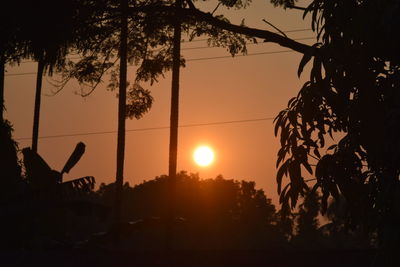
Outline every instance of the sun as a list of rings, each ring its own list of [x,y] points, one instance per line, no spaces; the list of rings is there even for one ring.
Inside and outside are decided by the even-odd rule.
[[[200,146],[196,148],[193,154],[193,158],[196,163],[197,164],[204,167],[207,166],[209,166],[214,160],[214,153],[212,149],[210,147],[206,146]]]

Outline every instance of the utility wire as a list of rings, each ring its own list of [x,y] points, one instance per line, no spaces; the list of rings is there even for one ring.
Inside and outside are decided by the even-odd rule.
[[[37,74],[37,72],[26,72],[22,73],[14,73],[6,74],[3,76],[15,76],[30,75]]]
[[[181,50],[193,50],[204,49],[217,48],[221,48],[217,46],[199,46],[197,47],[191,47],[181,48]],[[315,39],[315,37],[304,37],[300,38],[295,38],[292,40],[299,41],[304,40],[308,40]],[[253,45],[266,44],[269,42],[258,42],[260,43],[247,42],[246,45]],[[20,64],[31,63],[35,63],[38,61],[31,60],[27,60],[25,61],[21,61]],[[200,39],[196,40],[188,41],[188,43],[209,40],[207,39]],[[70,58],[73,59],[80,59],[78,58]],[[182,43],[184,43],[183,41]]]
[[[229,56],[221,56],[209,57],[197,58],[187,59],[186,62],[193,61],[200,61],[217,59],[230,58],[240,57],[249,56],[256,56],[260,55],[277,54],[282,53],[295,52],[292,50],[281,50],[279,51],[260,52],[258,53],[251,53],[243,55]],[[35,75],[38,73],[36,72],[25,72],[23,73],[13,73],[3,75],[5,76],[14,76],[31,75]]]
[[[177,127],[184,128],[206,126],[219,125],[230,124],[245,123],[263,121],[272,120],[275,118],[269,117],[264,118],[258,118],[252,119],[236,120],[226,121],[212,122],[204,123],[188,124],[184,124]],[[69,137],[82,136],[95,135],[110,134],[117,133],[117,131],[98,131],[94,132],[79,133],[71,134],[50,135],[38,137],[40,139],[45,139],[56,138]],[[169,126],[162,126],[160,127],[155,127],[139,128],[126,130],[126,132],[137,132],[157,130],[169,129]],[[20,138],[16,138],[14,139],[20,141],[25,140],[30,140],[32,137],[22,137]]]
[[[282,50],[280,51],[274,51],[266,52],[252,53],[243,55],[227,56],[221,56],[209,57],[197,58],[187,59],[186,62],[193,61],[197,61],[210,60],[217,59],[232,58],[250,56],[256,56],[261,55],[276,54],[283,53],[296,52],[292,50]]]

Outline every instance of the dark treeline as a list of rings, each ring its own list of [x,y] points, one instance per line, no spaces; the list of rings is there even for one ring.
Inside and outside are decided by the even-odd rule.
[[[7,149],[1,150],[2,169],[10,174],[2,183],[1,205],[2,209],[0,216],[7,226],[2,229],[1,247],[7,249],[35,249],[93,247],[111,247],[113,243],[113,232],[117,229],[122,229],[122,247],[136,249],[164,249],[165,244],[166,220],[169,211],[168,176],[164,175],[131,187],[127,182],[123,185],[121,223],[116,226],[112,217],[115,198],[115,183],[101,184],[97,190],[93,190],[88,179],[80,179],[76,184],[54,179],[60,173],[47,167],[42,167],[40,174],[42,183],[38,185],[36,175],[29,166],[29,159],[24,151],[24,162],[18,161],[17,155],[18,147],[11,137],[12,127],[7,123],[3,123],[1,129],[2,144],[7,144]],[[321,227],[319,220],[319,195],[311,194],[303,198],[303,203],[295,213],[285,213],[278,211],[261,189],[257,189],[254,182],[225,179],[221,176],[211,179],[202,179],[196,174],[181,172],[177,174],[174,203],[175,218],[173,236],[174,248],[181,249],[309,249],[333,248],[360,249],[370,248],[374,241],[363,238],[361,234],[351,232],[344,227],[340,207],[332,203],[328,213],[330,222]],[[72,155],[65,165],[70,167]],[[51,177],[48,184],[45,177]]]
[[[175,266],[201,266],[205,264],[212,266],[230,265],[239,266],[264,263],[279,266],[312,260],[326,260],[326,256],[334,257],[326,266],[334,266],[342,260],[347,263],[366,262],[378,255],[373,240],[361,232],[356,232],[347,227],[345,221],[346,216],[339,202],[330,202],[325,225],[321,225],[319,194],[309,194],[302,199],[299,208],[292,213],[279,212],[261,189],[257,189],[254,182],[225,179],[221,176],[211,179],[202,179],[196,174],[178,173],[176,182],[175,207],[175,217],[173,229],[173,248],[175,252],[165,254],[165,246],[168,204],[168,176],[163,175],[134,186],[125,183],[123,187],[122,220],[118,226],[112,218],[115,197],[115,184],[101,184],[97,190],[93,190],[93,181],[81,178],[71,182],[58,181],[37,187],[23,162],[17,160],[18,147],[11,137],[12,127],[7,123],[3,123],[1,129],[1,142],[9,148],[0,150],[2,169],[10,174],[2,183],[0,203],[1,209],[0,218],[2,222],[0,247],[2,251],[19,251],[25,260],[20,260],[20,266],[27,266],[37,262],[44,266],[81,264],[85,262],[89,265],[106,266],[116,261],[122,266],[135,263],[159,266],[166,260],[176,262]],[[113,238],[117,228],[121,233],[120,249],[130,251],[136,257],[128,259],[125,254],[116,254]],[[14,264],[16,258],[4,253],[4,261]],[[60,173],[49,168],[52,175]],[[66,166],[72,161],[70,156]]]
[[[254,182],[225,179],[221,176],[211,179],[202,180],[198,175],[181,172],[177,175],[174,204],[175,210],[175,245],[182,248],[203,248],[226,249],[230,248],[259,249],[298,246],[318,249],[321,245],[334,247],[339,243],[343,246],[347,242],[339,242],[338,237],[351,241],[353,237],[339,233],[343,232],[339,212],[332,209],[331,216],[332,225],[320,228],[318,221],[319,202],[316,195],[307,197],[296,214],[281,214],[261,189],[257,189]],[[97,190],[83,191],[79,194],[58,196],[52,193],[60,183],[55,181],[53,185],[38,185],[26,164],[18,161],[17,154],[18,147],[11,137],[12,127],[7,123],[3,123],[1,130],[2,143],[8,145],[1,153],[2,170],[10,174],[1,186],[2,220],[7,222],[8,227],[2,230],[9,236],[2,241],[2,248],[35,248],[65,245],[74,246],[84,241],[89,245],[109,246],[112,242],[110,234],[115,228],[112,218],[112,211],[115,198],[115,184],[101,184]],[[168,210],[168,176],[163,175],[132,187],[126,182],[123,187],[122,226],[126,245],[136,248],[163,248],[165,235],[165,220]],[[353,243],[354,247],[360,247],[360,243]],[[58,171],[51,170],[52,175]],[[367,247],[368,242],[361,245]],[[20,171],[25,168],[25,174]],[[45,175],[44,171],[39,175]]]
[[[284,245],[285,241],[284,233],[277,227],[278,217],[274,206],[261,190],[256,190],[254,182],[227,180],[219,176],[214,179],[201,180],[198,175],[179,172],[176,181],[174,238],[175,246],[188,249],[193,248],[212,248],[217,249],[226,248],[263,248]],[[142,238],[147,241],[133,242],[133,246],[140,248],[147,246],[161,249],[163,245],[164,220],[168,214],[168,176],[164,175],[132,187],[125,183],[123,191],[123,207],[122,212],[124,221],[129,222],[125,228],[130,228],[133,240],[135,240],[135,234],[146,234]],[[114,197],[114,184],[102,184],[96,194],[104,204],[111,205]],[[158,231],[161,235],[153,235]],[[154,244],[148,243],[153,239]]]
[[[177,175],[175,206],[176,221],[175,226],[175,247],[183,249],[197,249],[201,248],[218,249],[302,249],[310,250],[331,249],[361,249],[372,248],[374,240],[369,240],[360,233],[355,233],[345,229],[340,217],[340,208],[334,209],[335,205],[332,203],[328,218],[322,219],[329,222],[321,226],[319,210],[319,198],[317,194],[311,194],[305,197],[298,211],[289,215],[277,210],[261,189],[257,189],[254,182],[225,179],[221,176],[211,179],[200,179],[198,175],[181,172]],[[125,223],[125,233],[130,235],[131,240],[129,245],[138,248],[148,247],[162,249],[163,219],[168,211],[167,200],[168,177],[164,175],[132,187],[126,182],[123,188],[123,205],[122,212]],[[101,203],[111,207],[114,196],[114,183],[106,185],[102,183],[99,188],[94,194]]]

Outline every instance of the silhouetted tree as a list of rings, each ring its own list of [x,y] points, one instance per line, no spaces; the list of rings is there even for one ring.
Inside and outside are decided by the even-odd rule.
[[[319,213],[320,208],[319,207],[319,203],[318,194],[314,192],[311,192],[305,196],[303,203],[299,207],[299,212],[297,220],[297,234],[300,236],[304,235],[304,236],[308,235],[311,236],[315,234],[317,229],[319,225],[317,217]]]
[[[172,245],[173,228],[173,224],[175,209],[175,196],[176,178],[177,162],[178,140],[179,105],[179,84],[181,52],[180,44],[181,42],[181,20],[180,9],[182,8],[183,0],[175,0],[175,7],[176,9],[173,24],[173,51],[172,80],[171,89],[170,122],[169,156],[169,198],[168,196],[169,205],[168,224],[166,246],[170,249]]]
[[[318,230],[319,224],[318,217],[320,208],[319,197],[317,193],[312,191],[305,195],[302,205],[301,203],[299,206],[299,210],[296,219],[296,236],[294,241],[302,246],[309,248],[317,248],[320,246],[320,242],[318,242],[320,238],[320,234]]]
[[[116,188],[115,205],[114,209],[115,213],[115,223],[119,224],[121,220],[122,193],[124,165],[125,141],[125,130],[126,108],[126,98],[127,76],[127,51],[128,29],[128,18],[127,16],[128,0],[120,0],[120,7],[121,20],[120,31],[120,42],[119,53],[120,59],[119,84],[118,119],[118,127],[117,150],[116,173],[116,183],[115,181]],[[119,242],[120,236],[119,228],[117,228],[116,237],[116,242]]]
[[[18,154],[18,146],[12,137],[12,127],[8,120],[0,121],[0,142],[1,146],[0,153],[0,219],[2,222],[0,229],[1,238],[0,243],[0,249],[7,247],[12,249],[20,246],[20,242],[25,238],[24,236],[27,232],[25,227],[24,217],[19,214],[13,209],[12,205],[8,205],[10,201],[13,201],[16,195],[23,193],[25,188],[25,184],[21,174],[21,165],[18,159],[17,152]]]
[[[398,226],[400,222],[399,204],[400,144],[398,136],[400,132],[399,80],[400,60],[398,49],[400,41],[397,31],[400,21],[397,15],[400,8],[398,1],[335,1],[315,0],[305,9],[305,15],[312,14],[312,27],[320,41],[308,49],[300,63],[298,74],[302,73],[304,66],[313,58],[310,78],[300,90],[298,95],[289,101],[287,109],[280,112],[275,121],[275,133],[280,135],[281,145],[277,163],[280,167],[277,175],[278,189],[283,203],[290,203],[294,207],[300,195],[304,195],[308,189],[303,177],[302,168],[315,175],[317,182],[313,190],[320,188],[322,192],[322,208],[326,211],[329,195],[338,198],[342,194],[348,205],[350,226],[362,225],[370,234],[378,233],[381,245],[393,247],[400,241],[400,232]],[[281,191],[280,187],[284,174],[290,178],[289,184]],[[328,141],[335,144],[325,149],[327,135],[336,139]],[[317,163],[314,171],[311,163]]]
[[[275,207],[265,195],[263,191],[255,188],[255,182],[238,181],[225,179],[221,176],[211,179],[201,180],[198,175],[179,172],[176,177],[175,200],[175,208],[174,244],[185,241],[192,247],[211,247],[223,244],[224,248],[241,246],[248,248],[254,247],[281,246],[285,244],[285,240],[276,225],[276,218]],[[147,231],[156,225],[162,226],[168,224],[167,218],[169,205],[167,201],[169,197],[169,177],[164,175],[132,187],[125,183],[123,187],[123,194],[122,217],[124,221],[131,221],[132,228],[138,231]],[[115,184],[106,185],[102,184],[97,192],[101,199],[108,205],[112,205]]]
[[[284,209],[280,209],[276,214],[276,221],[277,229],[280,233],[284,237],[286,241],[291,241],[294,235],[294,231],[295,215],[291,212],[288,211]]]
[[[329,221],[328,223],[322,226],[319,230],[326,240],[325,242],[329,247],[339,248],[364,249],[374,247],[376,246],[376,237],[371,237],[366,229],[361,225],[350,225],[349,221],[350,215],[349,206],[343,196],[339,196],[338,198],[333,198],[329,201],[326,213],[326,217]]]
[[[270,224],[276,220],[275,216],[275,206],[271,204],[271,199],[267,199],[266,195],[262,189],[255,189],[255,182],[249,181],[241,181],[239,188],[240,192],[238,203],[241,215],[240,219],[244,221],[266,223]]]
[[[18,41],[18,37],[20,29],[18,22],[18,18],[14,15],[18,12],[19,7],[18,3],[12,2],[7,4],[7,8],[2,8],[0,16],[0,121],[4,120],[4,112],[5,108],[4,103],[4,82],[5,68],[7,64],[11,64],[19,62],[21,55],[21,42]]]
[[[18,146],[16,142],[12,139],[12,133],[13,129],[9,121],[5,120],[6,121],[0,121],[0,143],[2,147],[0,151],[0,170],[1,176],[0,185],[0,201],[4,201],[8,197],[13,194],[18,190],[18,187],[22,181],[21,172],[21,166],[19,162],[17,154],[18,150]]]
[[[36,90],[32,137],[32,149],[37,152],[39,125],[42,79],[43,75],[47,72],[50,75],[52,75],[54,68],[61,68],[65,63],[65,59],[72,41],[76,10],[76,1],[59,1],[56,3],[53,1],[42,0],[34,2],[28,1],[24,1],[23,15],[21,13],[21,38],[25,44],[23,50],[24,57],[33,59],[38,62],[37,76],[36,81]]]

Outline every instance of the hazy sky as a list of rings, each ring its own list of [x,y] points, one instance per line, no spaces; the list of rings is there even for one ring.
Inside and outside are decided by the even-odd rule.
[[[186,42],[182,44],[182,52],[187,61],[186,68],[181,69],[180,118],[180,125],[272,118],[285,107],[289,98],[296,95],[304,80],[297,78],[297,67],[302,55],[294,52],[290,52],[218,59],[196,60],[192,59],[229,56],[228,52],[221,48],[186,49],[196,47],[207,47],[204,41],[190,43]],[[213,178],[219,174],[230,179],[254,180],[277,204],[275,173],[276,156],[279,146],[279,140],[273,136],[273,121],[268,119],[250,122],[234,123],[179,128],[178,170],[200,173],[201,178]],[[42,99],[39,136],[65,135],[87,133],[112,132],[117,130],[117,99],[114,92],[110,92],[105,89],[108,80],[105,76],[104,81],[90,96],[83,98],[76,94],[78,87],[73,81],[61,92],[55,96],[48,96],[53,88],[45,78]],[[116,154],[116,133],[108,133],[39,139],[38,151],[52,168],[60,171],[77,143],[82,140],[86,145],[86,152],[79,163],[63,178],[66,180],[90,175],[95,177],[98,184],[112,182],[115,176]],[[126,139],[125,181],[134,184],[168,173],[168,151],[169,129],[154,129],[139,131],[127,131]],[[16,67],[8,67],[5,79],[5,99],[6,111],[5,116],[14,126],[14,136],[19,143],[20,148],[30,146],[32,140],[20,138],[30,138],[32,130],[35,83],[36,76],[31,74],[13,76],[9,74],[36,72],[36,63],[28,62]],[[239,24],[244,17],[247,26],[273,30],[261,20],[265,19],[284,31],[310,29],[309,20],[303,21],[301,11],[284,10],[272,7],[268,0],[253,0],[254,4],[246,10],[238,12],[220,9],[219,12],[229,15],[233,22]],[[144,84],[143,87],[150,89],[155,100],[153,109],[140,120],[127,120],[127,130],[169,126],[169,120],[171,76],[168,72],[160,82],[152,86]],[[193,150],[200,144],[207,144],[215,149],[216,159],[213,165],[206,168],[195,165],[192,159]],[[272,52],[289,50],[273,44],[261,44],[248,46],[249,53]],[[286,33],[291,38],[306,38],[315,35],[309,30]],[[203,10],[210,11],[215,5],[204,5]],[[313,43],[315,39],[301,40],[303,43]],[[306,6],[305,1],[300,1],[299,6]],[[134,67],[130,67],[133,81]],[[302,76],[307,77],[306,71]]]

